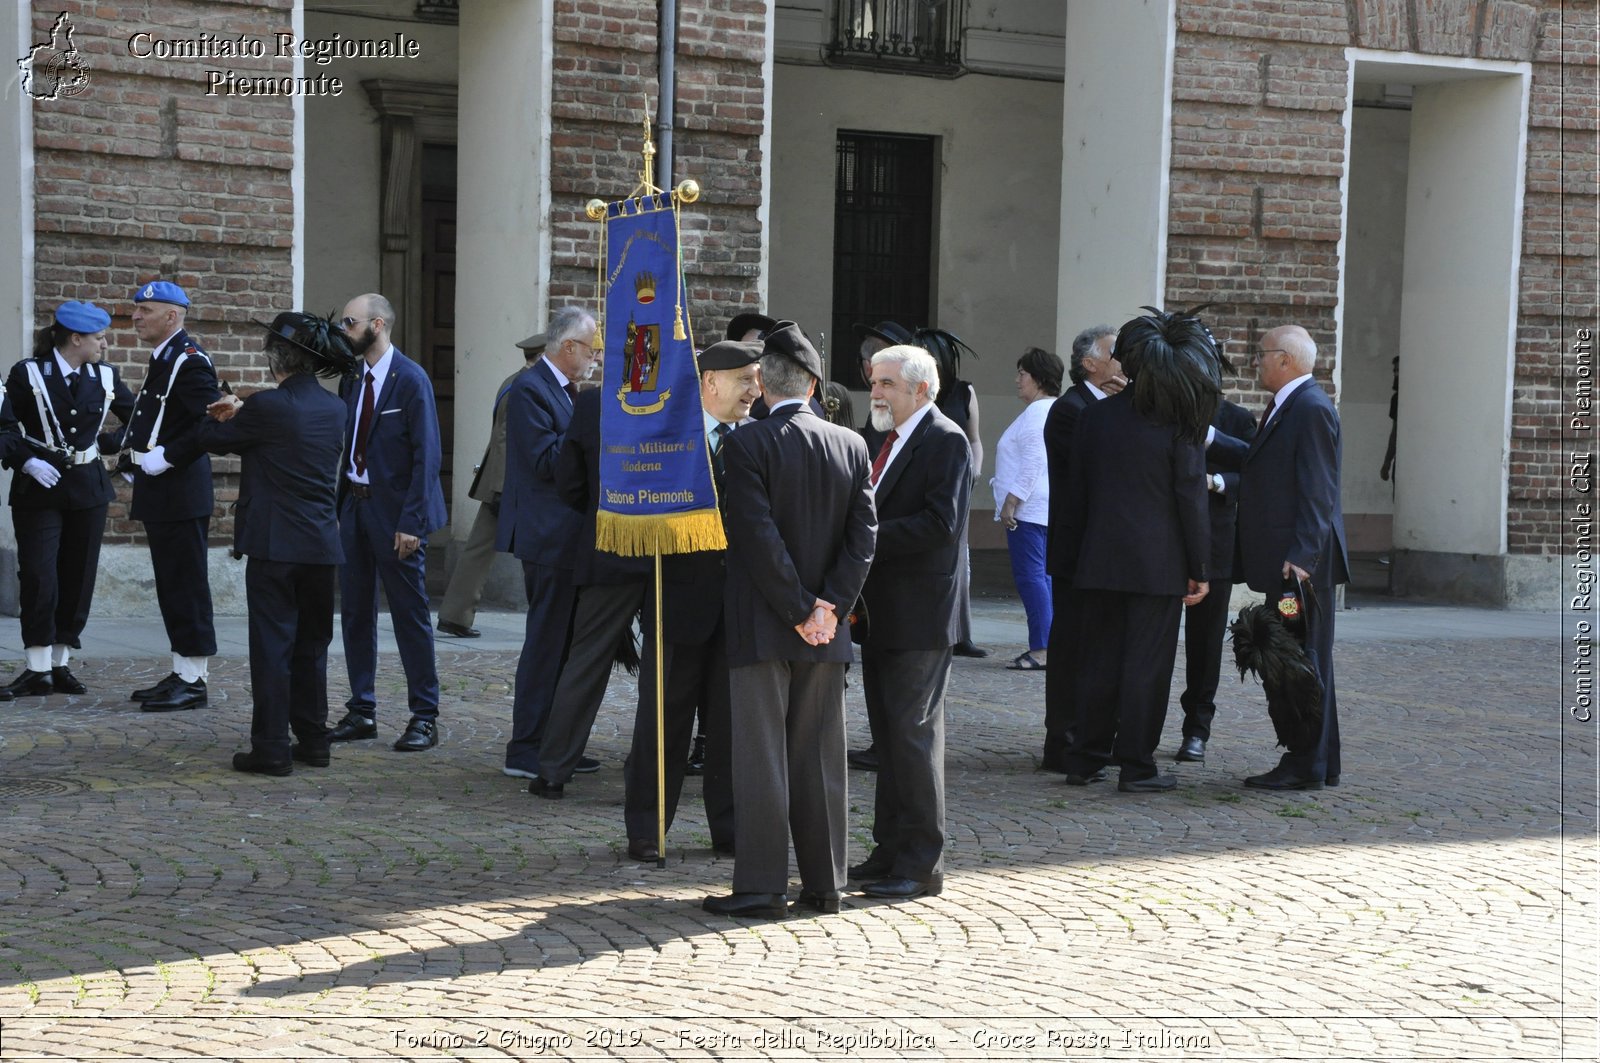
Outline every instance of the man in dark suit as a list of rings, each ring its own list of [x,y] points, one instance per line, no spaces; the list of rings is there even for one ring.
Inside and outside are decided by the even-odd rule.
[[[1208,454],[1206,472],[1210,526],[1209,592],[1204,600],[1186,609],[1184,616],[1186,684],[1180,700],[1184,713],[1181,744],[1174,759],[1185,762],[1203,762],[1216,708],[1214,699],[1218,688],[1225,634],[1229,623],[1231,589],[1236,577],[1235,566],[1239,473],[1225,470],[1216,459]],[[1255,422],[1246,409],[1222,399],[1212,423],[1216,431],[1247,441],[1255,434]]]
[[[545,720],[551,705],[569,635],[575,597],[573,581],[573,551],[582,516],[563,501],[555,486],[555,462],[577,398],[577,383],[587,379],[595,359],[595,319],[576,305],[557,309],[547,329],[548,345],[542,358],[515,379],[507,399],[507,462],[496,549],[513,554],[522,562],[528,603],[524,642],[515,678],[511,737],[506,746],[503,773],[532,780],[540,774],[540,748]]]
[[[242,455],[240,489],[235,511],[235,556],[248,556],[246,575],[252,700],[251,749],[234,755],[233,766],[239,771],[277,776],[291,775],[294,761],[316,766],[329,765],[326,653],[332,637],[335,570],[343,555],[337,520],[337,498],[347,415],[345,403],[318,383],[315,374],[338,376],[356,371],[357,359],[334,324],[304,313],[284,312],[275,317],[264,345],[276,388],[258,391],[242,402],[232,394],[219,400],[193,437],[193,445],[213,453]]]
[[[340,530],[345,560],[340,572],[341,624],[351,691],[345,716],[329,737],[335,741],[375,738],[378,585],[381,581],[407,681],[410,721],[393,748],[398,751],[422,751],[438,744],[439,689],[426,583],[426,537],[446,524],[447,516],[440,483],[441,444],[432,385],[425,370],[391,345],[394,309],[384,296],[373,293],[352,298],[339,321],[355,353],[365,361],[362,371],[341,382],[340,393],[347,406],[349,431],[341,482]]]
[[[167,459],[167,445],[180,441],[204,419],[207,407],[219,396],[217,378],[209,356],[196,345],[183,326],[190,300],[180,286],[160,279],[143,286],[133,296],[132,324],[139,339],[154,346],[149,367],[119,446],[131,452],[134,488],[129,516],[144,523],[150,549],[157,599],[171,647],[174,671],[161,682],[130,694],[148,713],[194,709],[207,702],[208,658],[217,652],[208,574],[207,538],[213,506],[210,458],[203,453],[183,464]]]
[[[922,347],[894,346],[879,351],[872,357],[872,419],[874,428],[886,433],[870,471],[878,520],[875,559],[860,597],[870,622],[862,647],[862,685],[879,761],[873,832],[876,847],[866,861],[850,869],[851,878],[870,880],[862,888],[866,895],[901,900],[943,891],[945,694],[954,646],[962,637],[960,570],[966,537],[972,459],[965,433],[935,407],[939,385],[938,364]]]
[[[93,303],[70,301],[62,303],[36,337],[32,356],[13,365],[5,384],[5,401],[0,416],[0,460],[14,472],[9,496],[16,539],[24,671],[0,689],[0,702],[21,696],[87,692],[67,665],[90,611],[108,505],[115,496],[97,444],[108,413],[127,423],[135,401],[113,367],[103,362],[111,316]]]
[[[1201,441],[1218,393],[1214,376],[1186,392],[1207,399],[1205,410],[1172,409],[1185,389],[1167,386],[1175,374],[1186,374],[1183,320],[1179,315],[1159,315],[1130,322],[1119,331],[1114,352],[1132,382],[1127,390],[1082,410],[1072,446],[1065,504],[1064,548],[1071,563],[1073,624],[1079,640],[1073,674],[1074,732],[1066,754],[1067,782],[1078,785],[1104,778],[1104,767],[1114,761],[1120,766],[1119,791],[1145,793],[1173,789],[1175,779],[1158,773],[1153,756],[1165,717],[1182,605],[1199,603],[1207,593],[1209,534]]]
[[[1290,576],[1309,583],[1306,649],[1323,685],[1323,726],[1312,748],[1286,752],[1274,770],[1245,779],[1247,787],[1277,790],[1313,790],[1337,785],[1342,771],[1332,657],[1334,633],[1334,588],[1350,579],[1340,495],[1341,436],[1339,418],[1330,399],[1312,377],[1317,346],[1303,327],[1288,324],[1265,333],[1255,358],[1259,381],[1273,395],[1254,438],[1248,442],[1215,432],[1209,451],[1224,463],[1239,469],[1239,552],[1244,580],[1254,590],[1276,595]]]
[[[1072,343],[1069,372],[1073,384],[1049,410],[1043,432],[1051,488],[1045,569],[1050,576],[1053,620],[1047,648],[1052,665],[1045,678],[1045,739],[1040,769],[1065,773],[1065,754],[1072,726],[1071,688],[1077,639],[1070,630],[1071,560],[1065,556],[1064,540],[1066,483],[1070,462],[1071,445],[1079,414],[1087,406],[1121,390],[1126,382],[1113,351],[1116,329],[1104,324],[1081,331]]]
[[[816,417],[806,404],[823,377],[820,356],[793,322],[780,322],[765,338],[761,368],[763,393],[772,409],[768,418],[734,432],[726,441],[728,577],[725,599],[733,725],[736,854],[732,895],[705,898],[703,908],[717,914],[776,918],[787,913],[788,841],[791,831],[802,885],[800,903],[821,912],[837,911],[846,876],[846,773],[844,739],[844,675],[853,653],[848,638],[836,638],[839,623],[856,601],[872,560],[876,524],[868,479],[870,463],[860,435]]]
[[[481,503],[468,536],[453,570],[438,612],[437,630],[444,635],[463,638],[478,638],[481,633],[472,627],[483,585],[493,561],[498,530],[498,516],[503,488],[506,459],[506,407],[511,386],[520,374],[533,365],[543,352],[546,344],[545,333],[537,333],[516,344],[524,353],[524,364],[504,380],[497,389],[493,409],[490,438],[468,491],[468,497]]]
[[[670,829],[680,797],[686,768],[685,757],[697,710],[706,736],[703,793],[713,850],[730,854],[735,849],[730,734],[730,694],[723,594],[726,583],[726,551],[716,550],[667,555],[662,559],[662,649],[656,653],[654,595],[645,595],[644,646],[632,746],[625,765],[625,820],[630,858],[646,861],[658,859],[655,667],[663,668],[663,703],[665,826]],[[726,513],[725,446],[728,435],[750,423],[750,406],[760,394],[759,362],[762,342],[731,340],[713,344],[697,358],[708,451],[720,509]]]

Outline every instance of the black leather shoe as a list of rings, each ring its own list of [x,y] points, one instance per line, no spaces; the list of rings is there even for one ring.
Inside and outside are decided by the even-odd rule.
[[[329,742],[337,742],[370,739],[375,737],[377,732],[375,719],[352,710],[328,733]]]
[[[1245,787],[1269,790],[1321,790],[1324,786],[1324,781],[1318,778],[1302,775],[1292,769],[1281,766],[1267,773],[1245,778],[1244,783]]]
[[[185,685],[181,677],[175,671],[150,687],[135,690],[130,695],[130,700],[141,702],[165,696],[178,687]]]
[[[1154,793],[1170,791],[1176,788],[1177,782],[1173,776],[1159,774],[1137,779],[1119,779],[1118,791],[1128,793]]]
[[[1103,767],[1087,775],[1069,772],[1064,775],[1063,782],[1069,785],[1082,786],[1104,781],[1109,778],[1109,771]]]
[[[857,865],[849,866],[848,871],[848,877],[852,880],[864,880],[886,878],[892,873],[892,859],[885,857],[880,858],[876,852],[868,859]]]
[[[601,763],[596,759],[585,756],[581,756],[577,764],[573,769],[574,774],[590,774],[597,773],[601,767]]]
[[[546,799],[559,800],[564,798],[564,784],[552,783],[542,777],[533,779],[529,784],[528,789],[529,793]]]
[[[58,666],[52,668],[50,673],[54,690],[59,693],[77,695],[86,693],[87,689],[83,683],[75,677],[67,666]]]
[[[705,740],[703,736],[697,736],[694,740],[686,765],[685,772],[686,776],[703,776],[705,757]]]
[[[328,767],[331,761],[330,747],[327,743],[314,743],[298,742],[291,746],[291,760],[315,767]]]
[[[292,761],[271,761],[261,757],[255,750],[233,754],[232,765],[236,771],[282,777],[291,775],[293,771]]]
[[[630,839],[627,848],[628,857],[632,860],[643,862],[654,862],[660,859],[660,853],[654,841],[646,839]]]
[[[461,638],[477,638],[481,636],[481,632],[477,629],[442,619],[437,622],[437,630],[442,634],[449,636]]]
[[[879,767],[879,758],[874,745],[861,750],[852,750],[847,753],[847,762],[850,767],[868,771],[877,771]]]
[[[0,688],[13,699],[17,697],[53,694],[54,688],[51,673],[24,669],[12,682]]]
[[[815,891],[802,889],[795,904],[796,908],[808,908],[821,914],[836,914],[840,911],[841,901],[841,894],[837,891]]]
[[[908,878],[889,878],[867,883],[861,887],[862,893],[871,897],[900,900],[911,899],[923,896],[938,896],[942,891],[943,884],[942,875],[936,874],[925,880],[919,880]]]
[[[969,637],[951,648],[955,656],[979,659],[990,657],[992,651],[976,645]]]
[[[436,724],[433,720],[413,716],[402,735],[393,745],[393,750],[407,752],[424,750],[436,746],[438,741]]]
[[[742,917],[779,919],[785,917],[788,910],[786,894],[742,893],[733,893],[728,895],[707,897],[702,902],[703,910],[712,914]]]
[[[1325,781],[1325,785],[1330,788],[1339,788],[1341,775],[1337,774],[1327,775]]]
[[[1177,762],[1204,762],[1206,741],[1197,737],[1184,738],[1174,758]]]
[[[735,844],[732,840],[726,841],[721,841],[713,840],[712,849],[714,853],[722,855],[735,855]]]
[[[189,710],[199,708],[207,703],[207,688],[204,679],[198,679],[191,683],[181,683],[168,694],[158,698],[147,699],[141,704],[144,712],[165,712]]]

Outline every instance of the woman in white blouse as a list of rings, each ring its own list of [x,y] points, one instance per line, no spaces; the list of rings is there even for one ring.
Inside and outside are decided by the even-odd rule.
[[[1026,407],[1001,436],[996,453],[996,473],[991,481],[996,505],[996,520],[1004,524],[1014,580],[1027,614],[1029,648],[1006,666],[1014,670],[1045,670],[1052,615],[1050,578],[1045,570],[1049,499],[1049,480],[1043,434],[1045,419],[1060,390],[1064,373],[1063,363],[1055,354],[1035,348],[1027,349],[1017,363],[1016,392]]]

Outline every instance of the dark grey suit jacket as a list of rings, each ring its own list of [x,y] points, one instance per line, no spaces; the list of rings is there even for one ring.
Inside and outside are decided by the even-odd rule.
[[[1051,491],[1049,504],[1046,561],[1046,572],[1053,577],[1071,578],[1071,560],[1066,556],[1064,530],[1066,521],[1066,482],[1070,465],[1071,446],[1078,419],[1083,409],[1099,400],[1082,384],[1074,384],[1052,406],[1044,422],[1043,433]]]

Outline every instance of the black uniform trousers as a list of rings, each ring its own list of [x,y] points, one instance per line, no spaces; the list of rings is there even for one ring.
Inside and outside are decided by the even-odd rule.
[[[103,504],[87,509],[12,509],[17,546],[22,639],[25,647],[64,645],[76,648],[90,611],[108,506]]]
[[[217,651],[207,565],[207,540],[210,517],[206,516],[184,520],[143,522],[150,550],[158,603],[173,654],[185,657],[203,658],[215,655]]]
[[[247,599],[252,705],[251,748],[258,756],[277,763],[290,759],[290,733],[307,746],[326,746],[328,729],[327,653],[332,637],[336,565],[272,561],[249,557],[245,577]]]
[[[1073,599],[1083,637],[1074,682],[1075,733],[1066,758],[1068,772],[1088,775],[1115,761],[1127,782],[1157,775],[1154,754],[1164,724],[1175,656],[1182,601],[1180,596],[1147,595],[1101,590],[1078,590]]]
[[[731,700],[724,625],[719,621],[709,638],[699,643],[679,643],[665,639],[663,729],[665,736],[665,824],[671,829],[684,783],[686,763],[698,706],[706,741],[703,798],[712,844],[725,847],[734,845],[734,806],[732,785]],[[638,703],[632,743],[625,765],[625,824],[629,840],[656,840],[657,828],[656,715],[654,621],[647,606]]]
[[[1183,739],[1194,738],[1209,741],[1216,708],[1214,699],[1219,685],[1224,638],[1229,624],[1232,582],[1228,581],[1212,581],[1208,595],[1198,604],[1184,609],[1186,684],[1180,699],[1184,714],[1182,733]]]

